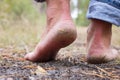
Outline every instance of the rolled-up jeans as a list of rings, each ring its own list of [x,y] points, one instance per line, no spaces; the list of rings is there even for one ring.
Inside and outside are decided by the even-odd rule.
[[[87,14],[87,18],[90,19],[97,19],[102,20],[108,22],[117,26],[120,26],[120,0],[90,0],[90,2]]]
[[[45,0],[34,0],[37,2],[45,2]]]

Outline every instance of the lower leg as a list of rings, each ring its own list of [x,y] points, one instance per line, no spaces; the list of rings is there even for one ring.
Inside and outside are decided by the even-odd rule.
[[[76,29],[71,18],[70,13],[70,0],[46,0],[47,4],[47,26],[42,41],[40,41],[33,52],[26,55],[25,58],[26,59],[30,61],[35,61],[44,62],[49,61],[54,59],[58,51],[62,48],[67,46],[73,42],[76,38]]]
[[[116,58],[117,57],[117,53],[116,51],[111,49],[111,44],[112,28],[112,24],[107,22],[95,19],[93,19],[92,18],[91,23],[88,29],[87,44],[87,50],[88,56],[87,54],[87,59],[89,63],[102,63],[110,61]]]

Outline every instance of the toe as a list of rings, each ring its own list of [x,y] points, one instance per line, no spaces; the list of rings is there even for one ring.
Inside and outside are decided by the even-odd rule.
[[[27,60],[32,61],[31,56],[34,57],[32,55],[32,51],[31,53],[26,54],[24,58]]]

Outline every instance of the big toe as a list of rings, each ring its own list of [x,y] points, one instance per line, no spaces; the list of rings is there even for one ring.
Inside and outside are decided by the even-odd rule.
[[[24,58],[27,60],[32,61],[34,61],[32,54],[34,54],[32,52],[27,54],[26,54]],[[31,56],[32,56],[32,57],[31,58]]]

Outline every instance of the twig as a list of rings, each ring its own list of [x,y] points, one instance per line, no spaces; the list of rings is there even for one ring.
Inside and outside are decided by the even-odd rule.
[[[119,78],[119,76],[117,76],[111,72],[107,72],[107,71],[101,68],[96,66],[97,68],[98,69],[108,75],[108,77],[115,78]]]
[[[38,67],[36,66],[26,65],[28,66],[23,66],[23,68],[35,69]]]
[[[23,58],[10,56],[11,55],[0,55],[4,58],[11,58],[15,60],[24,61],[26,60]]]
[[[87,75],[96,76],[101,78],[105,78],[105,76],[94,73],[90,73],[82,72],[82,73]]]
[[[97,66],[96,66],[98,70],[102,71],[103,72],[109,76],[114,75],[112,73],[108,72],[105,70]]]

